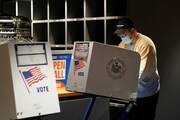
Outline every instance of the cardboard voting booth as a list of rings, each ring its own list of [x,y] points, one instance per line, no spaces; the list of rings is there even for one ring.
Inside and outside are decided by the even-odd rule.
[[[139,73],[140,57],[138,53],[128,50],[122,49],[118,47],[113,46],[95,42],[75,42],[74,45],[73,54],[71,62],[69,76],[67,85],[67,89],[71,91],[86,93],[98,95],[115,98],[128,100],[132,100],[132,99],[137,91],[138,77]]]
[[[0,111],[0,120],[11,120],[24,118],[43,115],[55,113],[60,112],[59,102],[57,92],[54,72],[51,52],[50,47],[48,43],[19,43],[12,42],[0,45],[0,68],[1,66],[0,73],[0,94],[1,98],[0,103],[1,108]]]

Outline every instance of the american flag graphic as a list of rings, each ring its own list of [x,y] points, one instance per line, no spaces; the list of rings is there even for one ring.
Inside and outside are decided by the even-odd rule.
[[[27,71],[23,71],[22,74],[25,79],[25,81],[29,87],[34,84],[37,83],[45,78],[46,76],[42,73],[40,68],[38,67],[34,67],[32,68]]]
[[[79,60],[75,61],[75,70],[77,70],[84,67],[85,65],[85,61],[83,60]]]

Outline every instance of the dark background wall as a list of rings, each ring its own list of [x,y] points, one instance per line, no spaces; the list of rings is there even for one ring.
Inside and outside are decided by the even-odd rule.
[[[2,10],[3,6],[1,5],[3,5],[2,0],[0,0],[0,16],[2,14]]]
[[[128,0],[127,9],[128,13],[127,14],[134,20],[139,31],[148,36],[151,37],[156,45],[157,49],[158,59],[158,67],[161,79],[161,86],[160,97],[157,110],[157,115],[156,120],[180,120],[180,93],[179,95],[180,87],[180,12],[179,14],[180,8],[180,1],[178,0],[164,1],[166,0]]]

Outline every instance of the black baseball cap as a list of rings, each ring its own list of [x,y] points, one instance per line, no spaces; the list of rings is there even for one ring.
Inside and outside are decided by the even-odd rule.
[[[119,20],[116,25],[116,31],[113,33],[118,34],[119,34],[124,31],[130,29],[128,28],[133,28],[134,27],[134,23],[131,19],[127,17],[124,17],[120,19]]]

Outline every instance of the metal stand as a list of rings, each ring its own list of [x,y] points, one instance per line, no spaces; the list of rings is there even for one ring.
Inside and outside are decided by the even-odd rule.
[[[92,98],[85,113],[83,119],[84,120],[88,120],[91,112],[96,99],[96,96],[92,96]]]
[[[133,101],[130,101],[126,108],[122,111],[120,115],[119,120],[126,120],[128,114],[134,105],[135,105],[137,104]]]

